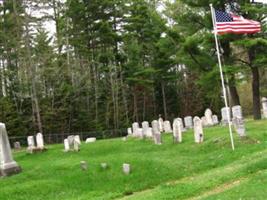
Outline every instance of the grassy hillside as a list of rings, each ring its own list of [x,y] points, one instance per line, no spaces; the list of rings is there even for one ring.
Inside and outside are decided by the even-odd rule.
[[[91,144],[82,144],[80,152],[63,153],[63,144],[48,146],[49,150],[40,154],[28,155],[24,152],[14,153],[15,159],[24,168],[22,173],[8,178],[0,179],[0,200],[54,200],[123,199],[198,199],[266,199],[267,189],[267,121],[250,121],[246,122],[248,138],[240,140],[235,134],[236,152],[231,150],[227,127],[215,127],[205,129],[205,141],[202,145],[194,143],[192,130],[184,133],[183,144],[173,144],[171,135],[164,135],[163,145],[157,146],[148,140],[129,139],[125,142],[120,139],[104,140]],[[122,174],[122,163],[130,163],[133,171],[128,177]],[[85,172],[80,169],[81,160],[89,161],[89,170]],[[109,169],[103,171],[100,167],[101,161],[109,164]]]

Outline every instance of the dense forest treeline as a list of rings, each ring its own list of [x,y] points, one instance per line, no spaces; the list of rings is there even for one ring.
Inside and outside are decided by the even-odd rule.
[[[156,0],[47,0],[5,0],[0,9],[0,121],[6,123],[10,135],[25,135],[37,132],[50,133],[60,133],[96,130],[116,129],[129,126],[133,121],[153,120],[160,114],[169,121],[178,116],[202,115],[205,108],[209,107],[218,114],[223,105],[219,74],[216,59],[209,7],[209,3],[213,3],[216,8],[223,9],[225,1],[191,0],[164,1]],[[245,17],[262,22],[262,32],[254,35],[225,35],[220,38],[225,71],[228,81],[229,94],[232,105],[241,104],[244,108],[246,114],[253,114],[255,119],[260,119],[260,98],[267,95],[267,50],[266,19],[267,7],[251,4],[247,1],[239,1],[241,8],[239,12]],[[44,24],[48,22],[54,23],[57,31],[51,36],[51,30],[46,30]],[[253,104],[249,105],[250,98]]]

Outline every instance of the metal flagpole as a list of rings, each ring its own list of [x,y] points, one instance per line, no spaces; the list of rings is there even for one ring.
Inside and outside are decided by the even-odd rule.
[[[229,129],[230,136],[232,148],[234,151],[235,149],[233,137],[231,122],[230,117],[230,108],[228,106],[227,98],[226,89],[224,81],[224,77],[222,68],[220,52],[219,47],[217,34],[216,29],[216,18],[213,6],[210,4],[212,19],[214,31],[214,35],[215,39],[217,53],[218,63],[220,71],[221,81],[223,90],[224,102],[227,109],[227,117]]]

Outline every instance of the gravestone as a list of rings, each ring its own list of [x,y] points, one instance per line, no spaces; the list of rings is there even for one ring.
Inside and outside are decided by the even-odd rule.
[[[4,123],[0,123],[0,176],[7,176],[19,173],[21,172],[21,168],[20,167],[13,158],[9,141],[7,133],[5,124]]]
[[[233,118],[233,124],[236,131],[240,137],[245,137],[246,135],[246,131],[245,126],[244,119],[237,116]]]
[[[128,136],[130,136],[134,133],[132,133],[132,128],[128,128],[127,131]]]
[[[73,147],[74,145],[74,151],[79,151],[80,149],[80,145],[81,143],[79,135],[75,135],[77,136],[74,136],[74,142]]]
[[[137,134],[136,137],[143,138],[144,138],[143,131],[143,129],[142,128],[138,128],[137,130]]]
[[[163,125],[164,129],[164,132],[167,133],[171,133],[172,131],[172,130],[171,126],[170,121],[164,121]]]
[[[209,108],[205,110],[205,114],[204,115],[206,119],[207,125],[208,126],[212,126],[213,124],[212,116],[212,112]]]
[[[152,136],[149,131],[149,123],[147,121],[143,121],[145,122],[142,122],[142,135],[145,137],[152,137]]]
[[[215,125],[219,124],[218,116],[217,115],[213,115],[212,118],[214,126]]]
[[[41,150],[44,149],[44,141],[42,133],[37,133],[36,138],[37,148]]]
[[[96,142],[96,138],[94,137],[90,137],[92,138],[87,138],[85,142],[86,144],[91,143],[92,143]]]
[[[184,118],[185,125],[185,129],[186,128],[190,129],[193,128],[193,120],[192,116],[188,116]]]
[[[222,117],[221,121],[222,125],[227,125],[228,123],[228,115],[232,114],[231,113],[230,108],[228,107],[223,107],[221,110],[221,117]],[[231,120],[231,117],[230,118]]]
[[[139,130],[138,132],[139,126],[140,125],[136,122],[135,121],[132,125],[133,135],[134,137],[138,137],[139,135]]]
[[[242,107],[239,105],[235,105],[237,106],[233,106],[232,109],[232,114],[233,118],[237,117],[238,118],[243,118],[242,111]]]
[[[88,163],[85,161],[81,161],[80,164],[80,166],[83,171],[87,171],[88,169]]]
[[[33,154],[33,153],[35,149],[35,145],[34,136],[28,136],[27,139],[28,147],[27,148],[27,152],[31,154]]]
[[[195,142],[198,143],[202,143],[204,139],[204,134],[202,124],[202,120],[198,117],[194,117],[193,122],[194,120],[194,134]]]
[[[182,142],[182,125],[180,121],[181,120],[175,119],[173,123],[173,137],[174,143],[178,143]]]
[[[69,152],[70,150],[69,140],[68,139],[64,139],[64,152]]]
[[[16,141],[18,142],[14,142],[14,149],[17,150],[21,150],[21,147],[20,142]]]
[[[162,118],[161,119],[161,115],[160,115],[158,120],[159,130],[161,132],[165,131],[164,130],[164,122]]]
[[[263,97],[262,100],[262,106],[263,118],[266,118],[267,120],[267,98],[265,97]]]
[[[152,131],[154,139],[155,144],[160,145],[162,141],[161,140],[161,133],[159,129],[159,122],[157,120],[153,120],[155,121],[152,121]]]
[[[130,164],[124,163],[122,167],[123,169],[123,173],[127,175],[129,175],[131,173],[131,169]]]
[[[70,148],[72,148],[74,144],[74,135],[71,135],[67,137],[69,144]]]
[[[104,170],[108,168],[108,164],[106,163],[101,163],[100,165],[103,170],[104,168]]]

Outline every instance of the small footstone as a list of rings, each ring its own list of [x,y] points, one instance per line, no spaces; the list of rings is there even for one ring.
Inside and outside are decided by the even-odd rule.
[[[87,171],[88,169],[88,165],[86,161],[81,161],[80,164],[80,166],[83,171]]]
[[[130,166],[130,164],[128,164],[124,163],[123,166],[123,173],[127,175],[129,175],[131,171]]]
[[[108,167],[107,163],[101,163],[100,165],[103,170],[104,168],[104,170],[108,168]]]

